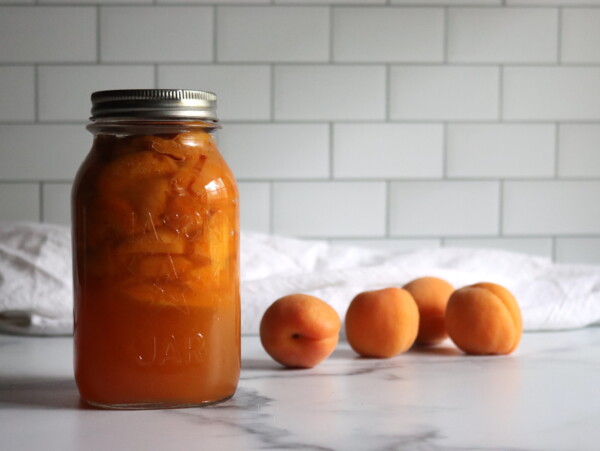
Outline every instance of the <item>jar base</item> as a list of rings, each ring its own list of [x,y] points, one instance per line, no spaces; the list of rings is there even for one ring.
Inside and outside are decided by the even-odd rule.
[[[190,403],[176,401],[172,402],[167,401],[155,402],[125,403],[122,404],[118,403],[111,404],[103,403],[82,399],[85,403],[97,408],[112,410],[148,410],[169,409],[203,407],[210,406],[224,402],[232,398],[233,394],[221,399],[212,401],[196,402],[188,402]]]

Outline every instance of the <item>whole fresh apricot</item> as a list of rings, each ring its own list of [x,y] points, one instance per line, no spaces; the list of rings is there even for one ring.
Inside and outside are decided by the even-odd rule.
[[[262,345],[268,354],[276,361],[285,366],[295,368],[310,368],[320,363],[332,353],[338,342],[341,322],[338,314],[331,306],[322,300],[313,296],[302,294],[293,294],[278,299],[265,311],[260,324],[260,336]]]
[[[417,336],[419,321],[419,312],[416,304],[409,292],[403,289],[393,287],[384,289],[360,293],[352,300],[345,317],[346,336],[350,345],[358,354],[366,357],[389,358],[407,350],[412,346]]]
[[[497,284],[484,282],[462,288],[454,292],[450,298],[446,310],[446,325],[449,336],[460,349],[469,354],[485,355],[490,354],[509,354],[518,346],[522,333],[522,320],[520,311],[517,301],[507,289]]]
[[[445,312],[447,303],[450,296],[454,291],[454,287],[446,281],[442,279],[434,277],[420,277],[406,284],[403,288],[409,292],[413,297],[419,310],[419,328],[416,343],[422,345],[434,345],[444,340],[448,336],[445,324]]]

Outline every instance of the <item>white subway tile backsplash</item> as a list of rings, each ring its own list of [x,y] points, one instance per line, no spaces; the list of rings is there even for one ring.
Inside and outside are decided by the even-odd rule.
[[[83,159],[91,147],[92,137],[83,125],[18,125],[0,125],[0,180],[25,180],[30,181],[71,180],[74,176]]]
[[[562,14],[562,27],[561,54],[563,62],[575,63],[600,62],[600,10],[588,8],[575,8],[571,9],[564,9]]]
[[[261,5],[270,4],[272,0],[156,0],[158,4],[201,4],[224,5],[231,4],[238,5],[242,4],[247,5]]]
[[[100,4],[105,5],[128,4],[152,4],[154,0],[37,0],[37,3],[42,4],[49,4],[47,5],[56,4],[75,4],[96,5]]]
[[[385,68],[381,66],[363,66],[339,65],[333,66],[291,65],[275,67],[275,93],[274,91],[275,119],[280,120],[382,120],[385,116]]]
[[[550,6],[554,5],[559,6],[565,5],[566,6],[597,5],[600,5],[600,0],[506,0],[507,5],[535,5]]]
[[[557,238],[556,243],[556,261],[562,263],[585,264],[589,264],[600,265],[600,237],[595,238]]]
[[[511,120],[600,120],[600,67],[554,67],[508,67],[504,68],[503,87],[504,118]]]
[[[368,237],[383,236],[385,232],[385,216],[386,202],[385,183],[381,182],[275,182],[273,188],[273,232],[308,237],[324,237],[328,236],[347,237]]]
[[[558,175],[561,177],[593,177],[600,178],[600,124],[562,124],[559,130],[559,144]]]
[[[555,150],[555,126],[548,124],[450,124],[448,128],[448,140],[447,173],[449,177],[492,178],[531,177],[550,177],[554,176]]]
[[[444,11],[440,8],[399,8],[395,7],[375,8],[339,8],[334,10],[333,25],[333,55],[335,61],[348,62],[370,62],[374,61],[401,62],[405,61],[416,62],[442,62],[444,54]]]
[[[504,0],[391,0],[391,4],[414,5],[435,5],[444,6],[448,5],[452,6],[475,5],[487,6],[494,5],[501,5]]]
[[[497,248],[555,257],[558,261],[600,263],[600,111],[600,0],[98,0],[0,0],[0,218],[68,223],[70,184],[93,138],[85,129],[92,91],[125,88],[182,88],[215,91],[218,96],[218,112],[223,128],[218,135],[222,151],[238,180],[241,199],[241,227],[246,230],[328,239],[334,244],[352,244],[401,252],[423,247],[453,245]]]
[[[558,10],[541,8],[453,8],[449,10],[448,28],[448,60],[454,62],[526,62],[530,63],[543,62],[555,62],[557,57]]]
[[[444,133],[442,124],[380,124],[335,124],[333,141],[334,145],[333,172],[335,177],[344,178],[441,178],[443,170],[443,157]]]
[[[39,193],[39,185],[36,183],[0,183],[0,221],[39,221],[40,202]]]
[[[390,204],[390,235],[395,236],[461,236],[493,235],[498,233],[499,221],[499,187],[497,182],[467,181],[409,181],[391,183]]]
[[[40,66],[38,74],[39,102],[39,121],[78,121],[85,122],[90,115],[91,103],[90,96],[92,92],[102,90],[135,88],[154,88],[154,70],[151,65],[143,66],[117,66],[81,65],[77,66]]]
[[[0,6],[0,62],[17,63],[50,62],[87,62],[96,61],[96,10],[92,7],[38,7]]]
[[[590,234],[600,234],[600,209],[596,207],[600,204],[600,181],[513,181],[505,182],[503,198],[503,232],[507,235],[523,234],[540,235]]]
[[[444,240],[444,247],[482,248],[485,249],[498,249],[513,252],[529,254],[548,258],[552,258],[553,254],[553,244],[551,238],[503,238],[449,238]]]
[[[167,65],[159,67],[158,78],[158,87],[163,88],[185,87],[191,89],[198,89],[211,91],[216,93],[218,97],[218,115],[221,120],[269,120],[271,113],[271,100],[270,87],[271,79],[269,66],[261,65]]]
[[[213,7],[201,6],[172,7],[162,6],[110,6],[100,8],[100,57],[102,62],[199,62],[213,60]]]
[[[222,153],[238,179],[286,179],[309,178],[327,178],[329,174],[329,127],[325,124],[231,124],[226,126],[220,134],[219,142]]]
[[[266,233],[270,233],[270,193],[271,189],[269,183],[253,182],[238,182],[240,198],[240,226],[242,230],[247,230]]]
[[[391,118],[397,120],[489,120],[498,118],[499,70],[494,67],[460,66],[397,66],[391,68],[390,81],[390,100]]]
[[[219,7],[217,15],[217,61],[294,62],[306,61],[315,62],[327,61],[329,57],[329,9],[324,7]]]
[[[424,248],[431,248],[440,247],[442,241],[438,239],[387,239],[375,238],[373,239],[336,239],[331,241],[331,245],[352,246],[379,250],[387,252],[393,252],[404,253],[418,250]]]
[[[0,122],[34,121],[35,117],[35,75],[33,66],[6,66],[0,68]]]
[[[42,222],[66,225],[71,225],[71,183],[43,183],[42,188],[42,197],[43,201],[42,210]]]
[[[388,0],[274,0],[274,4],[294,4],[298,5],[303,4],[340,4],[345,5],[349,4],[370,5],[378,5],[385,4]]]

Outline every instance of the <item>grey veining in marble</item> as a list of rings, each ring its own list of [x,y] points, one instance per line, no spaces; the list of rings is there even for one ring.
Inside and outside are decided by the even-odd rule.
[[[575,331],[526,334],[514,355],[499,357],[470,357],[458,352],[449,341],[436,348],[416,349],[391,359],[379,360],[358,358],[344,342],[328,360],[312,370],[287,370],[274,363],[262,349],[258,337],[243,337],[243,369],[238,392],[231,400],[211,407],[154,411],[105,411],[89,408],[80,403],[72,376],[72,340],[63,338],[37,338],[0,336],[0,450],[106,450],[108,442],[114,450],[178,450],[182,449],[235,450],[283,449],[310,450],[600,450],[600,327]]]

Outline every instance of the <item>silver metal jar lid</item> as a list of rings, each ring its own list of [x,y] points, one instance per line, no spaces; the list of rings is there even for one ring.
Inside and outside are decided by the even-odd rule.
[[[132,90],[115,90],[94,92],[91,97],[92,105],[92,115],[91,120],[102,118],[133,118],[156,119],[193,119],[217,121],[216,106],[216,94],[206,91],[178,89],[136,89]]]

